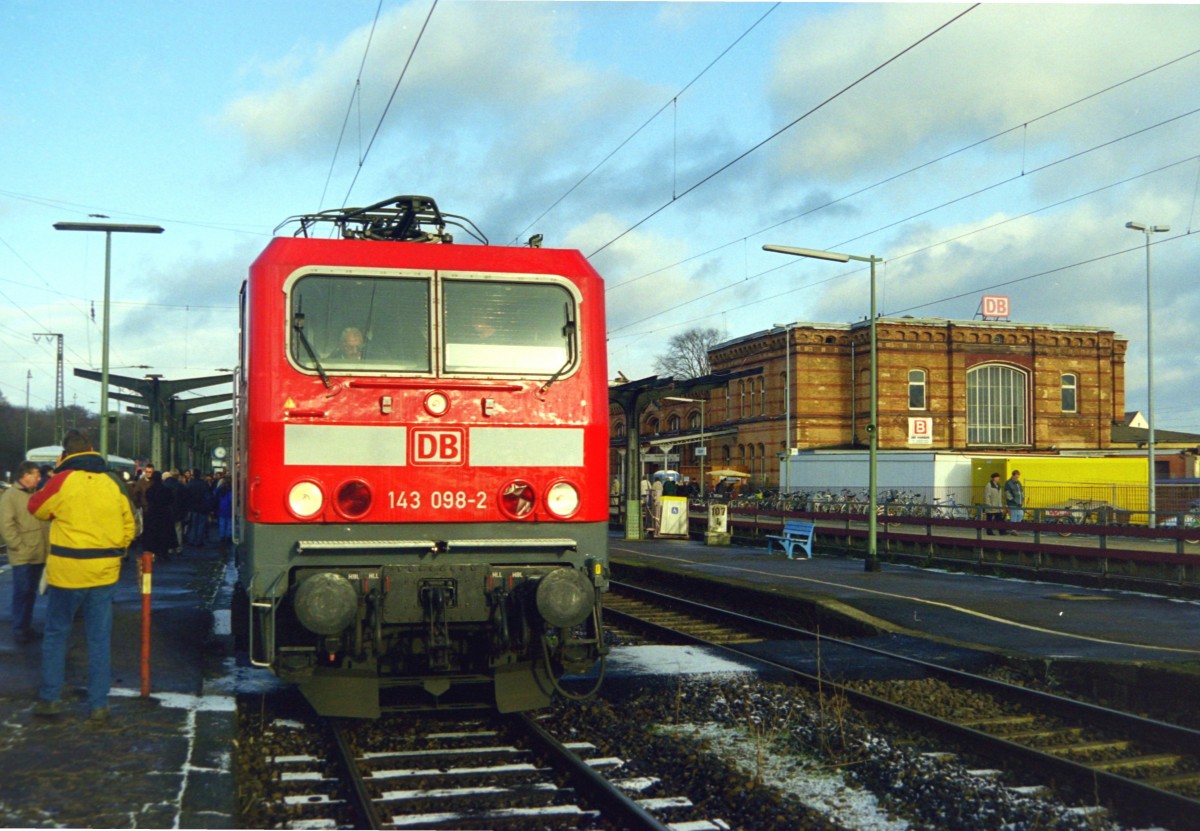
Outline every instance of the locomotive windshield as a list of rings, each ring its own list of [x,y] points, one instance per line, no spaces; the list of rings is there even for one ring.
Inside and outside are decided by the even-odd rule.
[[[523,375],[556,376],[570,369],[575,357],[575,297],[559,283],[510,280],[447,278],[437,283],[426,277],[312,274],[301,276],[291,285],[289,350],[293,362],[302,369],[318,372],[434,372],[434,337],[440,342],[441,371],[450,374]],[[436,318],[437,336],[430,336],[435,319],[430,312],[435,286],[440,287],[440,314]]]
[[[291,301],[292,326],[291,351],[293,360],[304,369],[429,372],[431,365],[429,339],[430,284],[427,279],[368,277],[313,274],[299,279],[292,288]]]
[[[573,331],[573,297],[560,285],[540,283],[448,280],[443,283],[444,370],[449,373],[526,374],[553,374],[562,370],[571,362]]]

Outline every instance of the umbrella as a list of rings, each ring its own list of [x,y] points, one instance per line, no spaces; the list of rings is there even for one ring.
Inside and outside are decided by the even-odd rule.
[[[722,478],[750,478],[750,474],[740,471],[728,469],[720,469],[716,470],[708,471],[707,475]]]

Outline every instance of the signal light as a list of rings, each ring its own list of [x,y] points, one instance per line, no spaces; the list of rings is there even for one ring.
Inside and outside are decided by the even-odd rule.
[[[550,487],[546,496],[546,505],[551,514],[560,519],[567,519],[576,512],[580,505],[580,495],[578,489],[571,482],[560,481]]]
[[[519,480],[515,480],[504,487],[500,495],[500,506],[504,513],[515,519],[523,519],[530,515],[535,507],[536,501],[535,491],[529,483]]]
[[[324,503],[324,496],[319,486],[311,481],[302,481],[293,485],[287,496],[287,507],[298,518],[307,519],[316,515],[322,510]]]
[[[366,483],[359,480],[352,480],[344,483],[337,489],[334,502],[337,509],[343,516],[352,519],[361,517],[369,511],[372,503],[372,496],[370,488]]]

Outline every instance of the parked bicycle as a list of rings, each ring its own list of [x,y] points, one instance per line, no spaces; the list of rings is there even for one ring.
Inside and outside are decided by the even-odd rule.
[[[1108,502],[1095,500],[1075,499],[1045,508],[1042,513],[1043,522],[1060,526],[1055,532],[1060,536],[1067,537],[1073,533],[1069,526],[1109,524],[1117,508]]]

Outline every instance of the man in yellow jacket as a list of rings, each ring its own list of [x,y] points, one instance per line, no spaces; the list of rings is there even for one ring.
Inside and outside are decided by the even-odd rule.
[[[50,550],[46,565],[48,603],[43,641],[42,678],[38,701],[33,710],[36,716],[57,716],[61,711],[60,696],[65,677],[67,643],[75,616],[83,610],[88,656],[88,689],[89,720],[102,723],[109,718],[108,695],[111,684],[111,648],[112,610],[122,559],[135,534],[135,521],[130,498],[121,478],[109,472],[106,461],[93,450],[89,437],[73,429],[64,437],[63,454],[49,482],[29,500],[29,510],[37,519],[52,520],[50,531]]]

